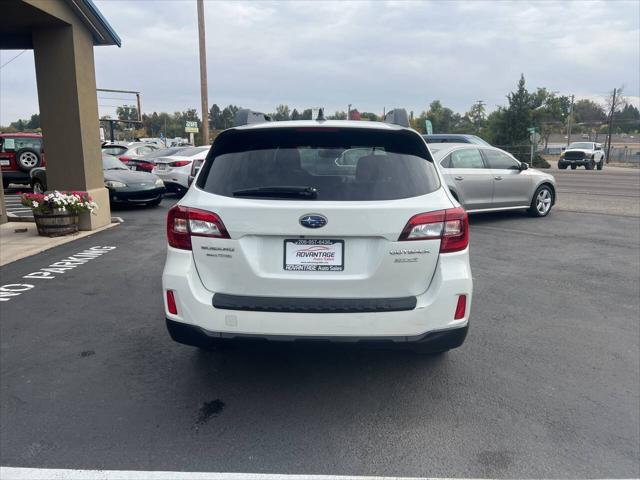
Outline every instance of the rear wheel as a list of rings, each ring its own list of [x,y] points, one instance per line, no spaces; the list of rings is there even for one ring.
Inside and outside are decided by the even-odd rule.
[[[541,185],[536,191],[533,197],[529,210],[529,214],[534,217],[543,217],[548,215],[552,207],[553,201],[553,192],[550,187],[546,185]]]
[[[603,157],[597,165],[597,170],[602,170],[604,166],[604,160]]]
[[[567,165],[562,164],[564,165],[562,165],[558,164],[558,168],[563,170],[567,168]]]

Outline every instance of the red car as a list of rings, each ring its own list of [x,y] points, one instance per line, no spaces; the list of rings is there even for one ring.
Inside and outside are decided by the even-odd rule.
[[[29,184],[30,180],[29,172],[34,168],[38,167],[45,166],[45,160],[42,135],[38,133],[0,133],[0,164],[2,172],[3,188],[7,188],[10,183]]]

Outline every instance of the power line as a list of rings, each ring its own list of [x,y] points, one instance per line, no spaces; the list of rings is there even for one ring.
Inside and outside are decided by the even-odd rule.
[[[1,65],[0,68],[1,69],[19,57],[27,51],[28,50],[23,50],[8,61]]]

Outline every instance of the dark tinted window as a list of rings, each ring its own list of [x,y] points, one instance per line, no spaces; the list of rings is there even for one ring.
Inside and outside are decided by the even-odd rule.
[[[505,153],[495,150],[483,150],[486,159],[490,169],[512,169],[519,170],[519,163],[514,159]]]
[[[230,197],[237,196],[239,191],[259,188],[280,187],[309,187],[317,191],[316,200],[390,200],[424,195],[439,188],[439,181],[425,144],[411,131],[386,131],[357,129],[302,128],[298,129],[280,128],[232,131],[221,135],[214,144],[205,164],[203,172],[198,178],[197,186],[209,192]]]
[[[107,146],[109,147],[104,147],[102,148],[102,152],[103,152],[110,155],[121,155],[128,150],[126,146]]]
[[[477,148],[466,148],[452,152],[451,156],[450,167],[455,169],[466,168],[481,169],[485,167],[481,154]]]

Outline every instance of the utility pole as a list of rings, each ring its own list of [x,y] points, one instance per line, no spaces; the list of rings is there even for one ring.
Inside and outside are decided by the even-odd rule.
[[[348,104],[347,116],[347,120],[350,120],[350,115],[351,105],[353,104]]]
[[[572,95],[571,98],[570,110],[568,118],[567,137],[567,146],[569,146],[571,139],[572,116],[573,115],[574,95]]]
[[[617,90],[618,89],[614,88],[613,93],[611,109],[609,117],[608,134],[608,140],[606,158],[606,162],[608,165],[609,160],[611,145],[612,128],[613,118],[615,110],[616,104],[616,98]]]
[[[209,145],[209,133],[208,110],[207,72],[206,63],[205,25],[204,16],[204,7],[203,0],[197,0],[198,25],[199,39],[200,74],[201,92],[202,124],[202,139],[204,145]]]

